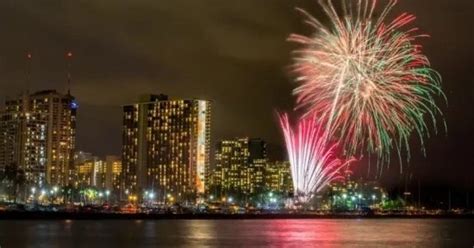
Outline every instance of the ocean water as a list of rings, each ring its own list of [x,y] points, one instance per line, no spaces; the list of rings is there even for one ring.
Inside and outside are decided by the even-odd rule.
[[[474,247],[474,220],[469,219],[315,219],[313,220],[97,220],[36,220],[32,221],[18,220],[0,220],[0,248],[21,247],[178,247]]]

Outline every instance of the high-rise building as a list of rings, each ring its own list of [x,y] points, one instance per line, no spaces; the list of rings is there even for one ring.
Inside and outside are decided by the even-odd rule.
[[[264,187],[264,173],[267,160],[266,155],[266,143],[260,139],[250,139],[246,137],[244,138],[238,138],[230,140],[223,140],[217,143],[215,160],[216,164],[213,175],[213,190],[219,191],[218,194],[249,194],[261,191]]]
[[[267,164],[267,157],[266,142],[259,138],[253,138],[249,140],[249,185],[249,189],[250,193],[254,193],[263,191],[265,186],[264,177],[265,172],[265,168]]]
[[[77,105],[74,97],[69,94],[63,95],[51,89],[30,94],[24,94],[19,98],[7,100],[0,116],[0,134],[2,141],[0,148],[0,167],[14,165],[24,170],[28,184],[41,186],[45,184],[60,186],[66,185],[74,180],[74,161],[76,113]]]
[[[206,183],[209,164],[210,128],[211,106],[209,101],[192,99],[170,99],[164,95],[149,95],[138,103],[124,106],[123,127],[122,174],[124,189],[128,192],[140,193],[146,190],[156,191],[159,198],[163,199],[168,195],[173,195],[173,199],[180,200],[195,199],[195,195],[204,194],[207,187]]]
[[[248,193],[248,177],[247,172],[249,155],[248,144],[248,138],[238,138],[231,140],[223,140],[217,143],[215,158],[216,164],[213,175],[213,184],[217,186],[221,194],[225,192],[233,192],[231,193],[239,192]]]
[[[18,139],[19,134],[20,122],[14,114],[10,113],[6,113],[3,108],[0,112],[0,170],[4,170],[6,166],[16,165],[16,163],[20,160],[16,157],[20,155],[18,150],[20,147],[16,144],[20,141]]]
[[[291,174],[290,163],[287,161],[276,161],[267,164],[265,174],[265,181],[266,189],[270,191],[284,193],[289,193],[293,192],[293,188]]]

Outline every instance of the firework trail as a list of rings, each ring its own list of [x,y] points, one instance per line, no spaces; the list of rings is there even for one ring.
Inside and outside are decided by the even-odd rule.
[[[281,114],[279,117],[281,127],[285,138],[286,146],[291,168],[291,173],[293,182],[295,199],[300,203],[305,204],[309,202],[313,196],[331,182],[342,177],[339,172],[348,166],[355,159],[350,159],[346,161],[336,158],[335,151],[337,147],[337,143],[328,145],[324,137],[326,135],[323,127],[317,124],[315,118],[304,118],[299,121],[296,127],[293,128],[290,123],[287,114]]]
[[[337,11],[331,0],[318,2],[329,19],[328,23],[324,24],[303,10],[299,10],[306,16],[306,23],[315,29],[313,36],[291,35],[288,40],[301,44],[302,48],[294,52],[294,69],[298,86],[292,93],[297,96],[297,108],[305,111],[306,115],[317,116],[320,122],[328,128],[327,137],[336,137],[344,146],[346,154],[358,155],[375,153],[379,161],[388,163],[391,149],[396,148],[401,162],[401,151],[406,149],[409,160],[409,139],[411,134],[417,133],[424,152],[423,140],[428,134],[428,125],[424,120],[429,116],[436,131],[436,115],[442,113],[435,103],[434,96],[444,96],[440,86],[441,79],[438,73],[430,68],[429,60],[421,51],[422,47],[415,43],[416,39],[428,35],[418,34],[418,28],[407,28],[416,19],[413,15],[404,13],[390,21],[386,21],[391,10],[396,5],[396,1],[390,1],[375,18],[376,0],[341,0],[342,4],[341,10]]]

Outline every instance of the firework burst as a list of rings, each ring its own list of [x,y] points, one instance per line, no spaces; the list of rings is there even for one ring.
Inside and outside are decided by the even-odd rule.
[[[305,111],[306,115],[317,116],[320,121],[328,130],[328,136],[338,138],[349,155],[357,155],[375,153],[381,162],[388,162],[392,148],[396,149],[401,160],[401,150],[407,150],[409,159],[409,139],[411,134],[416,133],[419,137],[423,149],[423,140],[428,134],[428,126],[425,120],[428,116],[436,130],[436,116],[442,113],[435,103],[434,97],[443,95],[440,85],[441,78],[430,66],[429,60],[421,51],[422,47],[414,42],[419,38],[427,35],[417,33],[419,29],[407,27],[415,20],[415,16],[405,13],[387,22],[388,16],[397,1],[390,1],[375,18],[376,0],[341,0],[342,5],[339,12],[330,0],[318,2],[329,19],[328,23],[324,24],[304,11],[300,10],[306,17],[306,23],[314,28],[314,34],[310,37],[293,34],[288,40],[301,44],[302,48],[294,52],[294,71],[297,76],[298,87],[292,92],[297,96],[297,108]]]
[[[318,125],[314,118],[305,118],[300,120],[295,128],[292,127],[286,114],[279,115],[279,117],[285,140],[286,146],[291,168],[295,199],[300,203],[305,204],[309,202],[313,196],[331,182],[341,177],[340,173],[342,169],[347,167],[354,159],[350,159],[346,161],[339,159],[334,155],[338,144],[328,144],[325,139],[325,129]]]

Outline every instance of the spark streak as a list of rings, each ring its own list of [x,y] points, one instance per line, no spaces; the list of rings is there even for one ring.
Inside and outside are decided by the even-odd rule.
[[[350,159],[346,161],[337,158],[335,154],[338,143],[328,145],[324,137],[326,136],[325,129],[318,125],[315,118],[309,117],[300,120],[295,128],[291,126],[287,114],[283,114],[279,116],[280,123],[284,136],[288,155],[290,163],[295,197],[299,203],[305,204],[309,202],[313,196],[331,182],[337,179],[341,178],[340,173],[342,169],[346,167],[356,159]]]

